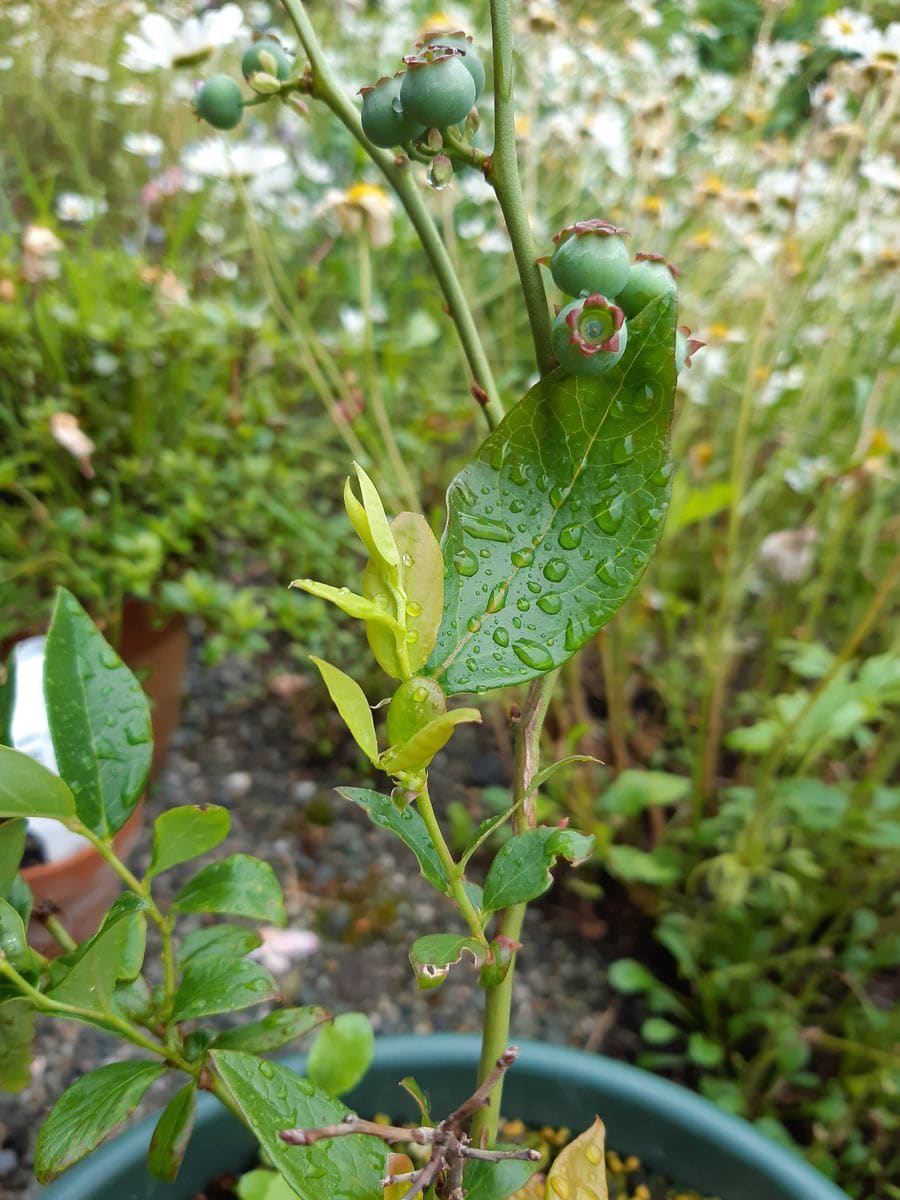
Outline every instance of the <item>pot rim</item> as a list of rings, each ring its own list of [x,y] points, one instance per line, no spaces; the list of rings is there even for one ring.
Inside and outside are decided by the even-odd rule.
[[[724,1112],[690,1090],[636,1067],[584,1051],[544,1042],[521,1041],[519,1059],[507,1083],[514,1083],[518,1072],[520,1090],[544,1081],[548,1086],[558,1081],[598,1092],[619,1110],[632,1110],[628,1120],[647,1130],[648,1150],[641,1155],[650,1166],[667,1168],[653,1159],[663,1151],[654,1142],[654,1120],[663,1125],[669,1142],[702,1158],[705,1150],[721,1160],[727,1157],[732,1174],[746,1172],[775,1190],[744,1192],[756,1196],[777,1196],[786,1200],[849,1200],[847,1194],[808,1164],[798,1154],[774,1142],[741,1119]],[[129,1168],[143,1160],[158,1113],[121,1134],[42,1193],[47,1200],[93,1200],[101,1185],[117,1187],[102,1196],[147,1198],[184,1196],[187,1191],[155,1183],[148,1192],[123,1191]],[[480,1058],[480,1038],[477,1034],[428,1034],[377,1037],[372,1070],[399,1080],[407,1074],[472,1071]],[[199,1097],[195,1137],[204,1130],[217,1139],[213,1159],[219,1170],[236,1169],[233,1161],[220,1163],[218,1154],[225,1140],[215,1125],[224,1119],[229,1125],[228,1143],[237,1155],[238,1146],[250,1146],[250,1135],[234,1127],[234,1120],[209,1093]],[[286,1067],[302,1072],[307,1055],[294,1053],[278,1058]],[[346,1097],[348,1108],[354,1106],[355,1092]],[[608,1112],[610,1123],[617,1114]],[[216,1172],[210,1168],[206,1180]]]

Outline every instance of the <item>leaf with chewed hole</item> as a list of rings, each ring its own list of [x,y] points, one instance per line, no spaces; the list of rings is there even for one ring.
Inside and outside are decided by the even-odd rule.
[[[425,935],[414,942],[409,952],[409,958],[414,970],[420,990],[430,990],[439,985],[446,979],[450,967],[459,962],[466,951],[470,954],[475,965],[479,966],[485,961],[485,947],[474,938],[455,934],[439,933]]]

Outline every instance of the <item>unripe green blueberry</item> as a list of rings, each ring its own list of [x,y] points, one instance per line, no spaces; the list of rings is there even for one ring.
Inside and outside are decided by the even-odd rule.
[[[627,317],[633,317],[655,298],[677,294],[677,268],[668,263],[662,255],[651,252],[638,252],[631,267],[626,284],[616,297],[617,304],[623,309]]]
[[[463,122],[474,104],[476,92],[474,80],[464,65],[462,52],[453,48],[438,46],[428,47],[416,55],[403,58],[408,67],[401,84],[400,99],[403,111],[411,118],[427,128],[442,129]]]
[[[227,130],[235,128],[241,122],[243,111],[243,105],[240,87],[234,79],[224,74],[215,74],[202,84],[195,97],[194,108],[197,115],[216,129]]]
[[[245,79],[258,72],[263,72],[272,75],[282,82],[290,77],[292,64],[291,59],[280,44],[273,38],[261,38],[254,42],[244,51],[241,61],[241,69]],[[271,69],[271,63],[260,61],[261,55],[269,56],[276,69]]]
[[[475,52],[473,46],[473,38],[461,30],[445,33],[438,30],[427,32],[422,40],[417,44],[420,49],[430,45],[447,46],[461,51],[464,55],[463,64],[471,76],[476,87],[476,101],[482,93],[485,85],[485,70],[482,60]]]
[[[588,293],[598,293],[614,299],[626,284],[630,269],[630,256],[622,238],[628,231],[599,218],[577,223],[561,231],[554,239],[557,244],[550,261],[550,269],[557,286],[567,295],[578,296]]]
[[[608,370],[622,357],[627,343],[627,330],[623,311],[601,294],[593,294],[572,301],[559,312],[553,323],[551,334],[553,349],[561,367],[573,375],[583,377],[596,377]]]
[[[417,140],[424,131],[423,124],[411,119],[402,108],[399,94],[405,73],[401,72],[391,77],[382,77],[373,85],[359,89],[363,99],[361,118],[363,130],[371,142],[382,148],[390,148]]]
[[[398,687],[391,700],[387,714],[387,733],[390,746],[398,746],[408,741],[411,736],[433,719],[446,711],[446,697],[440,686],[434,679],[423,676],[413,676]]]

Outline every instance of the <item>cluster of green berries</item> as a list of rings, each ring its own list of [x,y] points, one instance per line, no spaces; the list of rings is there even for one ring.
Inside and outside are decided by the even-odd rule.
[[[293,64],[291,59],[274,35],[268,34],[258,38],[244,51],[241,62],[241,69],[244,77],[256,91],[263,93],[277,91],[279,86],[290,78]],[[216,129],[231,130],[241,122],[245,101],[239,85],[230,75],[220,73],[212,76],[199,87],[194,100],[194,110],[198,116]]]
[[[627,346],[627,322],[655,299],[676,295],[678,271],[659,254],[639,252],[633,262],[623,239],[629,235],[627,230],[600,218],[577,222],[555,235],[556,246],[548,264],[555,283],[566,294],[576,297],[559,311],[552,326],[552,346],[560,366],[573,375],[585,377],[598,377],[618,362]],[[686,363],[690,366],[690,355],[702,344],[688,338],[691,330],[679,329],[681,345],[676,347],[679,368]]]
[[[485,74],[483,63],[473,49],[473,39],[460,30],[452,32],[430,31],[417,46],[417,52],[402,58],[406,68],[391,76],[385,76],[359,91],[363,99],[361,118],[364,132],[372,143],[385,149],[417,142],[431,129],[444,129],[464,122],[484,88]]]

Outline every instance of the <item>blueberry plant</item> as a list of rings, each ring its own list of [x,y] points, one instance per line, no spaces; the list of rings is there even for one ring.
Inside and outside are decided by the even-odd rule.
[[[0,752],[0,975],[0,1084],[23,1086],[36,1012],[87,1022],[140,1047],[146,1058],[104,1066],[78,1080],[52,1109],[38,1140],[36,1173],[45,1182],[88,1153],[136,1106],[151,1083],[167,1071],[186,1079],[160,1117],[150,1150],[150,1168],[164,1180],[174,1179],[190,1136],[198,1089],[211,1090],[254,1132],[272,1165],[300,1198],[463,1198],[477,1172],[480,1200],[500,1200],[525,1185],[538,1166],[530,1152],[496,1149],[503,1075],[516,1055],[509,1047],[512,983],[527,903],[547,891],[555,863],[584,861],[593,839],[572,829],[538,823],[536,795],[557,765],[540,764],[541,730],[559,668],[612,617],[638,584],[663,530],[672,473],[669,437],[677,370],[699,346],[677,322],[676,272],[655,253],[630,254],[627,231],[592,213],[560,232],[550,257],[538,258],[519,181],[514,136],[512,32],[509,0],[492,0],[493,147],[488,153],[475,144],[486,65],[470,37],[459,29],[435,29],[353,101],[333,74],[302,0],[283,0],[302,52],[294,61],[273,34],[246,46],[239,67],[250,93],[227,74],[206,79],[195,94],[196,115],[218,130],[234,129],[250,104],[322,102],[351,133],[394,191],[418,234],[452,319],[489,434],[448,487],[445,529],[440,543],[420,513],[387,514],[375,483],[359,464],[343,501],[366,560],[355,586],[298,578],[292,585],[361,621],[369,649],[393,687],[383,722],[357,680],[335,664],[314,658],[328,693],[363,754],[389,781],[385,790],[343,787],[341,795],[402,841],[446,904],[447,925],[419,936],[408,953],[419,988],[437,988],[462,959],[476,964],[485,1002],[481,1064],[472,1095],[448,1118],[415,1131],[431,1152],[419,1169],[388,1154],[387,1146],[411,1134],[354,1116],[336,1099],[366,1067],[371,1048],[367,1031],[340,1018],[321,1032],[304,1080],[260,1057],[328,1020],[320,1008],[281,1008],[245,1026],[217,1032],[208,1019],[274,998],[278,989],[266,969],[244,957],[258,942],[253,931],[226,921],[180,937],[181,915],[201,912],[276,923],[285,919],[282,895],[270,866],[242,853],[201,868],[163,909],[153,894],[157,876],[220,845],[228,830],[228,813],[216,806],[174,808],[156,818],[150,867],[138,878],[117,856],[113,839],[138,803],[150,764],[149,719],[140,688],[70,595],[61,592],[47,643],[45,693],[59,777],[8,746]],[[501,397],[465,292],[423,198],[422,164],[433,187],[446,186],[455,170],[479,170],[493,188],[505,219],[532,333],[538,382],[514,404]],[[453,853],[432,799],[430,766],[460,724],[480,721],[478,708],[457,706],[454,698],[517,685],[527,690],[516,716],[515,775],[511,808],[481,825],[461,852]],[[44,916],[63,953],[50,961],[27,944],[31,899],[16,871],[28,816],[54,817],[89,839],[126,885],[95,936],[77,946],[66,932],[64,914]],[[606,1195],[601,1134],[595,1126],[560,1155],[546,1177],[546,1196]],[[470,870],[473,857],[504,822],[512,832],[478,880]],[[0,740],[6,740],[16,681],[8,675],[0,701]],[[144,962],[147,924],[156,928],[162,963],[155,976]],[[542,267],[567,299],[553,319]]]

